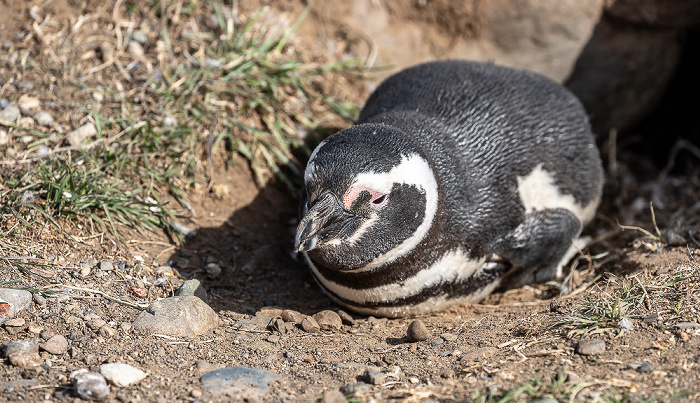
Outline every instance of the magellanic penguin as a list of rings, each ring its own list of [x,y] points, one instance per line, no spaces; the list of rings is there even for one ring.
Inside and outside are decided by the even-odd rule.
[[[458,303],[477,303],[499,286],[513,287],[560,277],[562,268],[583,245],[579,237],[582,227],[593,218],[602,193],[603,169],[586,113],[578,100],[564,87],[538,74],[489,64],[463,61],[441,61],[414,66],[391,76],[374,91],[363,109],[356,125],[328,137],[313,151],[305,171],[295,249],[303,253],[318,283],[335,302],[360,313],[396,317],[441,310]]]

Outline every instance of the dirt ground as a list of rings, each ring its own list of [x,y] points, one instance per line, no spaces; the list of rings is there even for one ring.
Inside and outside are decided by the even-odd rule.
[[[604,203],[594,223],[586,231],[594,240],[565,283],[569,293],[560,296],[558,284],[535,285],[490,296],[485,302],[419,318],[431,332],[428,340],[412,344],[406,340],[407,326],[417,318],[383,319],[354,315],[355,323],[334,332],[307,333],[296,326],[281,334],[267,325],[286,308],[310,315],[325,309],[339,310],[318,288],[302,261],[292,253],[297,201],[274,179],[259,187],[243,158],[233,165],[217,164],[210,179],[222,191],[217,195],[200,185],[184,196],[191,209],[179,223],[197,231],[181,244],[163,235],[124,229],[120,240],[80,220],[60,221],[65,231],[76,236],[73,242],[49,225],[22,230],[3,241],[0,253],[5,259],[0,264],[0,281],[21,280],[20,286],[59,293],[43,306],[36,304],[18,316],[27,322],[17,331],[0,330],[0,342],[34,338],[45,328],[68,337],[71,349],[59,357],[42,351],[43,370],[35,373],[0,363],[0,401],[71,401],[76,399],[68,375],[75,370],[120,361],[138,367],[149,375],[135,387],[112,387],[109,401],[231,401],[232,397],[207,395],[199,379],[210,368],[238,366],[267,369],[278,375],[267,394],[251,401],[317,401],[328,391],[342,389],[350,401],[507,401],[536,401],[547,396],[563,401],[700,401],[700,248],[700,166],[692,160],[666,177],[643,156],[632,154],[604,139],[600,147],[609,169]],[[130,325],[142,309],[121,303],[145,304],[168,295],[186,279],[199,278],[209,295],[209,303],[222,318],[222,325],[207,334],[189,339],[135,333]],[[66,122],[73,122],[74,106],[89,96],[70,83],[52,82],[37,69],[19,79],[33,82],[36,89],[49,87]],[[31,25],[30,3],[0,0],[5,20],[0,29],[0,45]],[[43,11],[73,23],[97,2],[63,1],[41,3]],[[312,50],[316,26],[323,25],[321,14],[311,12],[299,33]],[[583,356],[575,349],[581,338],[604,340],[605,352]],[[404,24],[437,24],[434,17],[404,10]],[[87,325],[96,314],[117,332],[108,335]],[[300,13],[303,3],[292,1],[272,5],[282,13]],[[359,101],[368,94],[365,82],[344,90]],[[376,385],[362,378],[366,369],[381,371],[386,377]],[[204,265],[214,262],[224,269],[220,275],[208,276]],[[22,272],[10,261],[36,265],[31,275]],[[101,261],[115,262],[117,269],[106,271],[98,269]],[[129,291],[134,287],[147,289],[149,295],[142,299]],[[631,319],[632,326],[625,330],[617,323],[625,316]],[[448,31],[463,28],[453,21],[441,25]],[[16,224],[11,217],[3,217],[4,230]],[[176,276],[165,276],[164,266],[172,266]],[[4,68],[5,78],[22,73]],[[651,371],[639,370],[642,363],[651,363]],[[686,241],[680,244],[669,241],[678,235]],[[654,218],[662,236],[655,239]],[[631,227],[648,229],[651,237]],[[596,323],[584,326],[581,317]],[[350,40],[337,46],[351,48]]]

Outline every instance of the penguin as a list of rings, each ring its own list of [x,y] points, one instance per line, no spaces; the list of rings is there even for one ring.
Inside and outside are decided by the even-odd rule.
[[[300,218],[295,237],[295,251],[302,253],[316,281],[333,301],[358,313],[389,317],[400,317],[444,310],[459,304],[478,302],[498,288],[511,288],[561,277],[563,267],[588,241],[580,236],[582,228],[593,218],[602,194],[603,169],[587,115],[579,100],[559,83],[531,72],[479,62],[452,60],[425,63],[400,71],[380,84],[367,100],[357,123],[326,138],[313,150],[304,173],[304,184],[300,194]]]

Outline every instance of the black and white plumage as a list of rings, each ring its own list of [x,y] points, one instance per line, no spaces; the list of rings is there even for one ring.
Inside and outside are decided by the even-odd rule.
[[[478,302],[500,285],[513,286],[552,279],[562,274],[562,266],[585,244],[579,237],[582,226],[591,220],[600,201],[603,178],[601,162],[585,111],[577,99],[562,86],[540,75],[490,64],[460,61],[426,63],[400,72],[384,81],[368,99],[356,125],[330,136],[315,149],[306,167],[295,250],[303,252],[318,283],[335,302],[362,313],[394,317],[439,310],[463,302]]]

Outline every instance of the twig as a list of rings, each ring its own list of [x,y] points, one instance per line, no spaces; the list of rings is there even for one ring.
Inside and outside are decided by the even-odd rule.
[[[80,291],[97,294],[107,299],[133,308],[142,310],[148,307],[148,304],[141,304],[133,303],[119,299],[103,292],[98,290],[91,289],[60,284],[55,284],[44,287],[44,289],[53,288],[64,287],[73,290]]]

